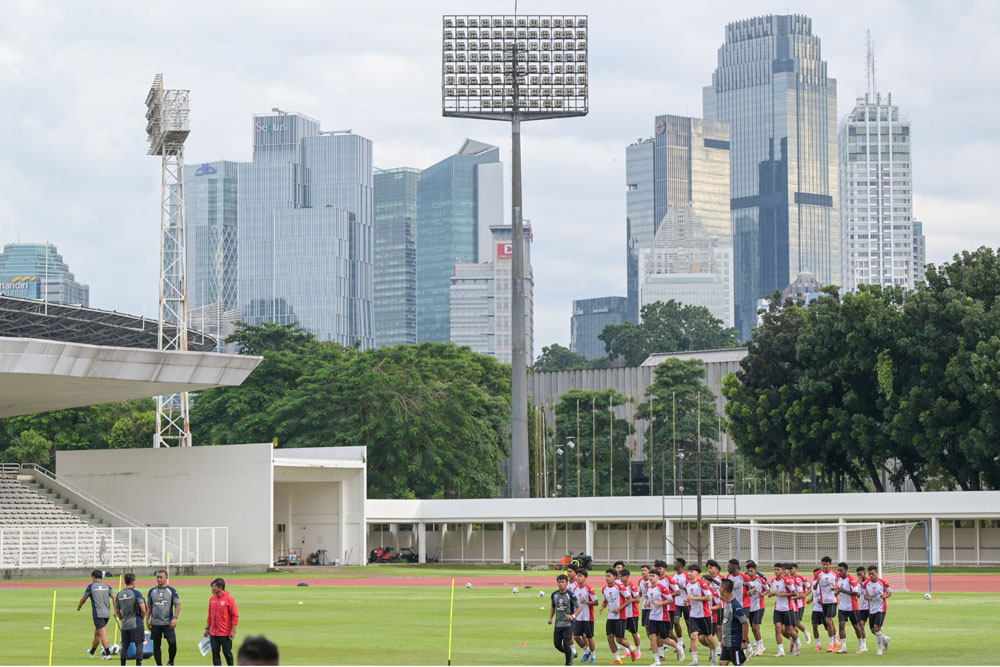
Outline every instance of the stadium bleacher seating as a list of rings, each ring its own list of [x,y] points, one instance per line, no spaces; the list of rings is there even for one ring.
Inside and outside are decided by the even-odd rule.
[[[131,549],[127,541],[114,537],[110,526],[30,478],[0,475],[0,529],[4,533],[0,555],[4,567],[70,567],[77,566],[86,567],[128,562],[133,559],[139,562],[143,559],[143,550]]]

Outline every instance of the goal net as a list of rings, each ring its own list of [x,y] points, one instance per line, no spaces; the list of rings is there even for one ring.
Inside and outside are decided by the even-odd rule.
[[[884,523],[808,524],[710,524],[710,551],[714,559],[722,563],[732,558],[738,558],[741,563],[752,559],[764,573],[768,573],[776,562],[796,562],[803,576],[808,576],[825,555],[833,559],[834,566],[840,562],[848,562],[850,574],[854,574],[857,567],[877,566],[881,577],[887,581],[894,590],[907,591],[905,570],[909,535],[916,523]]]

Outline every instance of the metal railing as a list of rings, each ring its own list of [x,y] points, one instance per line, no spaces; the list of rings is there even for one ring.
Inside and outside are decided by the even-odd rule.
[[[0,569],[102,567],[220,565],[229,564],[228,527],[123,527],[119,528],[14,526],[0,528]]]
[[[21,469],[21,463],[0,463],[0,477],[13,477],[20,473]]]
[[[113,517],[120,522],[128,526],[139,528],[144,528],[145,524],[105,503],[82,489],[57,476],[52,472],[37,464],[23,463],[18,465],[21,472],[29,471],[34,474],[38,474],[54,484],[63,487],[70,492],[80,497],[88,509],[97,509]],[[58,487],[54,491],[59,492]]]

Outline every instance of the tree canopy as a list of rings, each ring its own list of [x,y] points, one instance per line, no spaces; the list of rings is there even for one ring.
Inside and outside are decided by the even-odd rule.
[[[605,345],[609,359],[615,360],[621,357],[627,367],[640,366],[651,354],[738,347],[740,343],[735,328],[724,328],[722,321],[714,317],[707,308],[701,306],[683,305],[673,299],[666,302],[656,302],[642,306],[639,324],[629,322],[607,325],[598,337]]]

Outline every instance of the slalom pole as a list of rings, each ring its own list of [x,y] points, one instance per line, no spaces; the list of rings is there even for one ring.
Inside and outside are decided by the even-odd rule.
[[[924,520],[925,534],[925,544],[927,557],[928,573],[928,592],[933,593],[931,561],[931,551],[929,539],[929,532],[928,521]],[[904,565],[904,573],[905,571],[905,563]]]
[[[57,589],[53,591],[53,599],[52,614],[50,626],[50,636],[49,659],[48,663],[50,667],[52,665],[54,637],[55,621]]]
[[[448,660],[447,664],[451,666],[452,644],[452,626],[453,620],[454,598],[455,579],[453,577],[451,588],[451,596],[449,620],[448,650]]]

